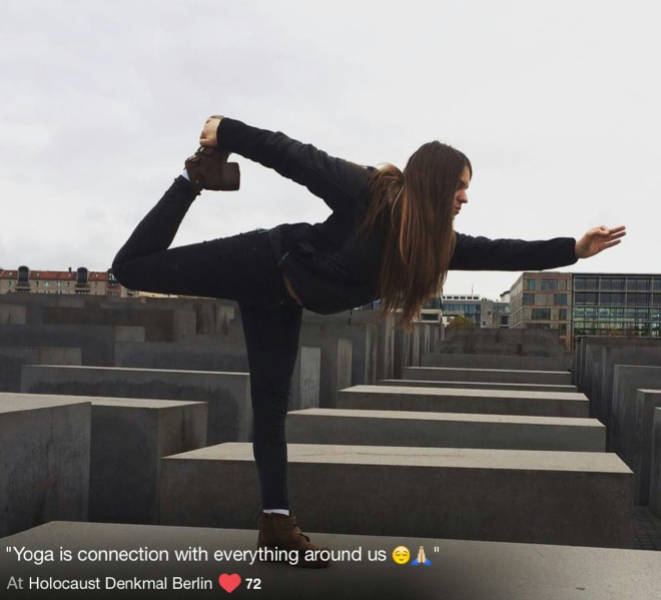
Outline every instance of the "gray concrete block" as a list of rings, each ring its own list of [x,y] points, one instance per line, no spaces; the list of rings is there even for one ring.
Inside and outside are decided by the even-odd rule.
[[[526,370],[539,370],[564,371],[568,369],[568,361],[561,357],[542,357],[511,355],[492,355],[481,353],[472,354],[458,353],[439,353],[424,353],[421,358],[421,366],[436,367],[469,368],[474,368],[477,364],[482,368]]]
[[[635,465],[633,471],[640,473],[640,490],[641,504],[649,504],[650,496],[653,452],[654,416],[655,409],[661,407],[661,385],[657,385],[657,389],[636,389],[634,427],[640,430],[640,437],[633,446]]]
[[[249,373],[239,373],[151,369],[51,366],[23,366],[21,391],[32,393],[68,394],[113,397],[144,398],[208,402],[208,425],[207,438],[209,443],[231,440],[246,441],[251,439],[252,419]]]
[[[115,326],[115,342],[136,342],[141,343],[145,342],[145,327],[129,326]]]
[[[383,385],[414,387],[439,387],[488,389],[545,391],[566,392],[577,392],[576,385],[571,385],[520,383],[494,382],[458,381],[449,381],[402,379],[388,379],[381,380],[376,384]]]
[[[68,398],[48,397],[38,398],[12,393],[0,393],[0,535],[8,535],[51,520],[87,520],[90,459],[90,402]]]
[[[412,388],[392,386],[354,386],[338,392],[338,408],[376,410],[402,410],[496,414],[512,414],[538,416],[588,417],[588,399],[581,393],[462,389],[456,388]]]
[[[290,410],[315,407],[319,407],[320,397],[321,350],[317,347],[300,346],[296,361],[290,389],[290,400],[288,406]]]
[[[114,363],[114,350],[115,332],[113,326],[101,326],[89,325],[84,327],[60,325],[0,325],[0,336],[1,344],[6,346],[33,347],[77,347],[81,349],[83,364],[109,366]]]
[[[661,408],[656,407],[654,411],[652,434],[652,443],[650,473],[650,484],[649,507],[651,511],[659,517],[661,517]]]
[[[594,401],[599,412],[596,416],[607,426],[607,447],[611,449],[611,435],[614,431],[612,419],[614,415],[612,410],[614,366],[618,364],[643,365],[661,365],[661,340],[652,345],[641,343],[634,345],[601,346],[600,361],[594,378],[593,395],[589,397]]]
[[[483,448],[600,452],[605,452],[605,426],[595,419],[527,416],[421,412],[410,411],[331,409],[316,408],[289,412],[286,421],[286,440],[293,443],[425,447]]]
[[[80,348],[52,347],[28,347],[6,346],[0,345],[0,391],[20,392],[20,379],[22,366],[26,364],[59,364],[82,365],[82,357]]]
[[[424,379],[440,381],[453,381],[497,382],[518,383],[554,384],[564,385],[571,384],[571,373],[567,371],[506,370],[504,369],[468,368],[429,367],[408,367],[404,369],[403,379]]]
[[[634,472],[634,499],[637,504],[647,504],[649,496],[649,461],[651,449],[651,408],[645,406],[645,402],[637,403],[637,390],[641,388],[661,388],[661,367],[637,365],[615,365],[613,371],[613,392],[611,422],[611,429],[608,433],[609,447],[621,457]]]
[[[126,398],[84,397],[92,404],[91,457],[89,502],[89,518],[94,521],[140,523],[155,523],[157,519],[157,487],[161,457],[205,446],[207,441],[207,403]]]
[[[244,342],[239,343],[218,341],[215,345],[188,342],[146,342],[142,343],[124,342],[115,343],[115,353],[117,365],[123,367],[168,369],[218,371],[249,372],[249,366]]]
[[[66,325],[83,326],[94,325],[107,325],[119,327],[142,327],[145,332],[145,339],[149,341],[174,341],[195,333],[196,316],[194,311],[189,308],[179,306],[175,303],[171,304],[171,308],[158,308],[154,306],[124,303],[111,307],[104,308],[88,303],[82,307],[44,306],[40,316],[35,316],[31,322],[49,325]]]
[[[288,444],[288,484],[298,520],[312,530],[371,535],[424,535],[432,537],[631,548],[633,507],[630,470],[615,454],[591,452],[556,452],[461,448],[424,448],[299,444]],[[161,524],[242,528],[252,527],[258,503],[258,480],[250,443],[226,443],[163,458],[160,494]]]
[[[346,338],[333,336],[323,337],[315,337],[301,333],[300,344],[309,347],[318,347],[321,351],[319,402],[319,406],[331,407],[335,406],[337,390],[350,386],[352,378],[352,342]]]
[[[26,324],[26,306],[19,304],[0,304],[0,324]]]
[[[121,549],[145,547],[167,551],[167,559],[150,564],[144,562],[118,561],[106,562],[101,572],[98,563],[76,561],[47,563],[39,566],[17,560],[14,554],[0,553],[0,575],[5,582],[13,575],[21,578],[90,579],[107,573],[125,580],[167,577],[168,588],[172,588],[176,576],[194,583],[200,576],[209,589],[127,592],[125,596],[173,598],[219,598],[218,573],[226,572],[259,579],[262,588],[255,593],[262,600],[280,600],[294,595],[298,598],[321,600],[377,598],[381,600],[409,599],[416,600],[460,599],[469,600],[554,600],[585,597],[590,600],[649,600],[658,594],[661,553],[641,550],[448,539],[429,537],[348,535],[313,531],[305,520],[296,519],[314,544],[331,549],[335,554],[329,568],[306,574],[286,561],[276,565],[257,561],[245,556],[215,562],[215,571],[195,561],[176,560],[175,550],[193,547],[206,551],[211,560],[216,550],[231,553],[237,550],[256,550],[256,519],[249,529],[233,529],[67,522],[55,521],[0,540],[3,546],[52,549],[56,553],[64,539],[74,554],[89,548],[89,541],[94,539],[98,548]],[[421,547],[431,562],[431,568],[410,568],[393,564],[391,553],[399,544],[408,547],[413,560]],[[124,595],[116,589],[94,591],[93,598],[116,599]],[[72,598],[72,591],[48,591],[48,598]],[[15,592],[18,600],[35,598],[35,591]],[[387,560],[371,561],[367,557],[385,551]],[[247,585],[245,580],[237,591],[239,599]],[[360,556],[353,555],[360,548]]]

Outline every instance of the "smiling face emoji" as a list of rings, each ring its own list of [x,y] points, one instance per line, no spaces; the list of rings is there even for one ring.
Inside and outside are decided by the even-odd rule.
[[[399,546],[394,549],[392,553],[392,557],[395,563],[400,564],[404,564],[408,562],[410,558],[410,553],[409,549],[405,546]]]

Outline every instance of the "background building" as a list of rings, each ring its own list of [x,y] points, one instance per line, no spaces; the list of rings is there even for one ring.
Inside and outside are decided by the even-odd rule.
[[[17,292],[43,294],[96,295],[126,297],[130,296],[159,295],[148,293],[128,290],[115,279],[110,269],[106,271],[90,271],[84,267],[80,267],[73,271],[70,266],[68,271],[31,270],[26,266],[21,266],[16,270],[6,270],[0,269],[0,294]]]
[[[661,336],[661,274],[623,274],[601,273],[582,273],[573,275],[573,300],[572,333],[574,337],[586,335],[632,335],[656,337]]]
[[[443,315],[443,320],[446,324],[452,321],[452,317],[461,316],[473,322],[476,328],[481,326],[482,304],[480,297],[476,295],[443,295],[441,300]]]
[[[622,335],[659,336],[661,327],[661,275],[647,274],[577,273],[548,271],[540,272],[523,272],[510,289],[511,307],[511,328],[522,328],[557,329],[569,350],[574,346],[576,337],[587,335]]]

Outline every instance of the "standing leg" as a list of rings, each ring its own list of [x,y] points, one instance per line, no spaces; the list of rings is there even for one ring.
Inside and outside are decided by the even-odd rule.
[[[249,362],[254,427],[253,432],[253,450],[259,477],[262,495],[262,508],[289,508],[287,485],[287,449],[285,437],[285,420],[288,404],[288,393],[297,355],[302,312],[301,308],[291,299],[281,305],[267,307],[241,302],[240,306]]]

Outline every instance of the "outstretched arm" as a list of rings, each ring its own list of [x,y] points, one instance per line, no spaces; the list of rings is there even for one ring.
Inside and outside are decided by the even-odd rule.
[[[456,233],[457,243],[449,268],[457,270],[502,270],[507,271],[542,270],[575,264],[579,258],[586,258],[619,243],[626,232],[624,226],[609,229],[603,226],[589,230],[579,241],[572,237],[560,237],[547,240],[531,241],[516,239],[490,239],[482,236],[477,237]]]
[[[331,156],[311,144],[307,144],[291,138],[279,131],[275,132],[268,130],[250,126],[236,119],[216,115],[207,119],[200,137],[200,144],[204,146],[217,146],[243,156],[275,170],[281,175],[307,187],[312,193],[323,199],[333,211],[349,209],[366,189],[368,171],[364,168],[347,160]]]

